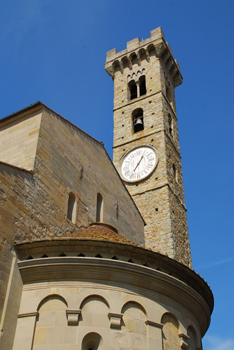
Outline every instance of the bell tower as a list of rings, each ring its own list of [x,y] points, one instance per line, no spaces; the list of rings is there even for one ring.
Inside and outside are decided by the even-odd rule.
[[[149,38],[140,42],[139,38],[134,39],[127,43],[127,48],[119,53],[114,49],[108,52],[105,67],[108,74],[112,77],[114,84],[114,136],[113,157],[114,163],[146,222],[145,231],[146,248],[162,253],[186,265],[191,267],[191,259],[184,194],[176,110],[174,89],[182,83],[182,78],[177,61],[173,58],[173,54],[169,44],[165,42],[161,27],[151,31]]]

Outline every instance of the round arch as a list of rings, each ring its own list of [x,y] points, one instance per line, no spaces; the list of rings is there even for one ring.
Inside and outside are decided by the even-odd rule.
[[[95,294],[90,294],[85,297],[80,303],[80,308],[81,310],[84,305],[88,300],[88,299],[92,299],[93,297],[93,299],[97,298],[97,300],[102,301],[108,308],[109,310],[110,308],[110,306],[108,302],[105,297],[99,294],[93,293]]]
[[[122,306],[121,313],[123,313],[127,310],[128,306],[129,308],[132,307],[136,306],[136,307],[144,313],[145,317],[147,317],[147,313],[144,307],[138,302],[134,300],[130,300],[128,301]]]
[[[49,294],[40,301],[37,307],[37,311],[39,311],[42,306],[48,301],[53,299],[57,299],[64,303],[66,306],[67,308],[68,306],[68,304],[65,298],[62,296],[58,294]]]
[[[90,332],[85,335],[82,341],[82,344],[81,349],[84,350],[99,350],[103,343],[103,340],[100,334],[95,332]]]

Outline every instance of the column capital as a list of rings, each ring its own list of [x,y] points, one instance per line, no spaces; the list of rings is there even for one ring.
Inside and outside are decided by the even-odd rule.
[[[67,310],[66,311],[67,318],[68,324],[69,325],[78,325],[79,319],[79,315],[81,314],[81,310],[79,309],[69,309]]]
[[[122,320],[123,314],[113,313],[109,313],[108,316],[110,320],[110,326],[111,328],[120,329],[121,327]]]
[[[186,349],[188,346],[188,344],[189,336],[186,335],[182,333],[181,333],[178,335],[180,339],[180,346],[182,349]]]
[[[146,320],[145,323],[147,325],[158,328],[162,329],[163,325],[163,324],[148,320]]]

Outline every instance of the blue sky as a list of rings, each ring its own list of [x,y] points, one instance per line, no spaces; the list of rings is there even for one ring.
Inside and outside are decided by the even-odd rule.
[[[215,304],[211,325],[203,341],[204,350],[234,350],[234,328],[232,315],[234,308],[234,287],[233,212],[234,204],[233,181],[234,165],[233,158],[234,142],[233,133],[234,125],[232,108],[234,85],[233,63],[234,51],[234,2],[230,0],[160,0],[141,0],[129,1],[103,0],[69,1],[53,0],[3,0],[1,4],[0,21],[0,44],[1,48],[0,65],[1,86],[0,105],[0,118],[4,117],[39,100],[105,144],[107,150],[112,157],[113,103],[113,82],[104,70],[106,52],[116,47],[118,52],[126,48],[126,42],[138,36],[142,39],[149,38],[151,30],[161,26],[179,64],[184,81],[182,85],[176,89],[177,107],[186,203],[188,210],[188,221],[194,269],[208,282],[214,292]]]

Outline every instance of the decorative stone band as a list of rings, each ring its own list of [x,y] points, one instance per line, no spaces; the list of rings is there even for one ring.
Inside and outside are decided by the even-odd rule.
[[[180,347],[183,349],[187,349],[188,345],[188,342],[189,336],[186,335],[182,333],[180,335],[179,333],[180,343]]]
[[[81,315],[81,310],[79,309],[75,310],[74,308],[73,310],[69,309],[71,310],[66,310],[67,319],[68,321],[68,325],[78,325],[79,319],[80,313]]]
[[[110,320],[110,326],[111,328],[120,329],[121,327],[122,320],[123,314],[113,313],[109,313],[108,316]]]
[[[192,313],[200,325],[202,336],[206,331],[210,320],[210,316],[213,306],[213,297],[209,288],[202,278],[193,271],[180,263],[158,253],[148,251],[143,248],[108,242],[95,242],[89,241],[85,242],[75,241],[71,241],[77,251],[91,249],[102,254],[104,251],[112,249],[112,254],[118,256],[126,256],[127,259],[131,258],[134,262],[138,259],[152,265],[153,268],[126,261],[103,258],[99,259],[92,257],[82,257],[72,256],[40,258],[18,261],[18,265],[25,288],[32,289],[35,283],[42,288],[45,276],[49,276],[49,281],[54,285],[64,283],[68,286],[79,288],[84,285],[92,287],[94,285],[89,281],[100,281],[105,285],[105,289],[128,291],[139,294],[147,298],[154,299],[157,295],[157,299],[167,304],[169,298],[170,302],[179,305]],[[49,247],[49,242],[40,242],[38,249],[43,245],[47,244]],[[51,241],[51,250],[58,241]],[[66,250],[66,243],[62,241],[64,247]],[[153,328],[148,326],[149,330]]]
[[[26,313],[18,314],[17,316],[18,318],[33,317],[38,317],[39,316],[39,312],[29,312],[31,313]]]
[[[162,329],[163,325],[163,324],[148,320],[146,320],[145,323],[146,325]]]

